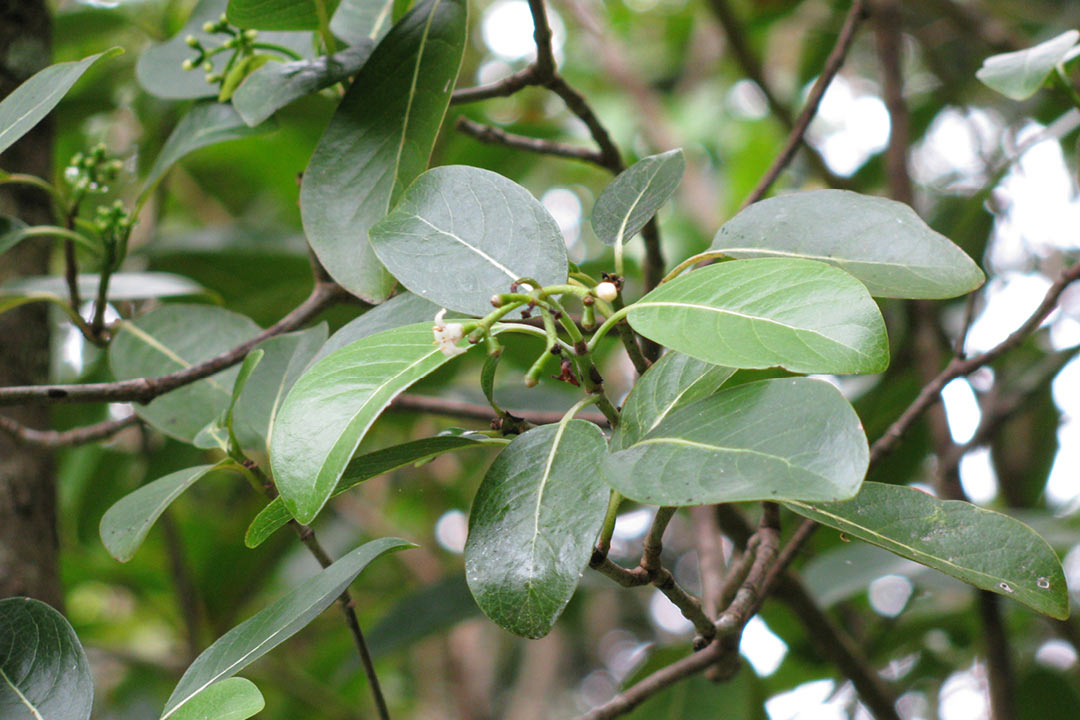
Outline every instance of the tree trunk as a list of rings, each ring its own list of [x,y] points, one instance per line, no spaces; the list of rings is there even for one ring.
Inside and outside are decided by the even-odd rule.
[[[49,450],[15,444],[11,438],[0,434],[0,597],[19,595],[32,596],[60,608],[62,600],[57,564],[56,498],[52,459]],[[50,22],[45,0],[0,0],[0,96],[6,97],[23,81],[49,63],[51,51]],[[49,343],[46,306],[38,302],[0,315],[0,385],[18,385],[44,382],[47,376]],[[0,156],[0,169],[50,178],[52,169],[52,131],[47,119]],[[0,190],[0,213],[17,216],[29,223],[50,222],[48,199],[41,191],[31,188],[7,186]],[[16,275],[47,273],[50,247],[46,242],[29,241],[4,254],[0,266],[0,283]],[[44,407],[4,408],[3,413],[29,426],[43,428],[48,425],[48,412]]]

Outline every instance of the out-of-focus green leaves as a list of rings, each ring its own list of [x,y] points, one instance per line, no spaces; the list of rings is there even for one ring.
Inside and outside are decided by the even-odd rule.
[[[1024,50],[996,55],[985,59],[982,66],[975,74],[978,79],[992,89],[1014,100],[1025,100],[1035,94],[1054,70],[1073,50],[1080,38],[1080,31],[1069,30],[1054,38]]]

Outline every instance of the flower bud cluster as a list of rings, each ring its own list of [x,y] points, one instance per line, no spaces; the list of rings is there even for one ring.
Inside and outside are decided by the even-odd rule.
[[[123,168],[123,163],[117,159],[111,159],[107,157],[106,149],[103,144],[98,144],[86,153],[80,152],[75,154],[71,159],[63,174],[65,181],[78,193],[92,192],[97,193],[105,193],[109,191],[109,187],[107,183],[115,180]]]
[[[222,14],[217,21],[209,21],[203,24],[202,31],[207,35],[222,35],[226,37],[220,45],[208,49],[196,35],[188,35],[184,41],[197,55],[193,58],[184,59],[181,66],[184,71],[191,71],[198,67],[206,73],[206,83],[213,85],[222,83],[225,79],[224,73],[215,72],[212,57],[222,52],[234,51],[234,56],[225,67],[233,66],[237,57],[243,58],[252,55],[254,51],[253,44],[258,36],[258,32],[252,29],[244,30],[231,26],[228,21],[226,15]]]

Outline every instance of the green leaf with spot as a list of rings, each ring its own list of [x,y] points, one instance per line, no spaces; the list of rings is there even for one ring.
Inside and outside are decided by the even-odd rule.
[[[172,716],[173,720],[246,720],[264,709],[265,701],[260,691],[251,681],[237,676],[215,683],[202,690]]]
[[[713,364],[736,368],[759,369],[778,366],[798,373],[875,373],[883,371],[889,362],[888,342],[883,317],[864,286],[848,273],[820,262],[802,259],[764,258],[715,264],[683,275],[656,288],[630,307],[628,321],[637,332],[662,345]]]
[[[645,435],[677,408],[713,394],[735,373],[734,368],[720,367],[677,352],[669,352],[647,370],[636,383],[626,399],[621,410],[619,423],[613,432],[610,445],[612,451],[625,449]]]
[[[330,275],[353,294],[374,303],[387,299],[395,283],[371,248],[367,231],[390,211],[407,186],[426,169],[434,142],[442,123],[463,56],[467,24],[467,4],[462,0],[425,0],[407,13],[381,41],[351,85],[319,143],[304,174],[300,194],[302,221],[309,241]]]
[[[523,637],[538,638],[548,633],[574,593],[590,557],[607,509],[609,491],[602,481],[600,466],[606,443],[602,432],[593,424],[579,419],[535,428],[515,438],[495,460],[477,491],[470,515],[468,540],[465,549],[466,578],[473,596],[486,615],[502,627]]]
[[[807,499],[835,500],[851,498],[857,493],[868,466],[868,443],[857,415],[837,389],[825,381],[803,378],[783,378],[748,383],[727,389],[671,412],[668,416],[635,443],[606,457],[603,470],[609,484],[626,497],[644,503],[666,506],[687,506],[758,500]]]
[[[328,500],[365,434],[380,414],[397,395],[450,360],[433,341],[433,323],[426,322],[387,331],[364,338],[334,352],[313,365],[297,380],[281,406],[273,427],[270,448],[273,475],[282,499],[290,514],[304,524],[310,523]]]
[[[673,194],[680,183],[685,170],[685,160],[681,148],[644,158],[617,176],[603,191],[597,199],[593,209],[591,223],[598,238],[607,245],[618,245],[626,242],[640,231]]]
[[[395,538],[383,538],[362,545],[324,569],[312,578],[298,584],[292,592],[227,632],[199,655],[183,675],[166,704],[160,720],[179,717],[179,712],[200,693],[213,684],[232,676],[299,631],[337,599],[367,565],[383,554],[416,546],[411,543]]]
[[[1063,570],[1055,552],[1045,540],[1026,525],[1010,517],[963,501],[941,500],[914,488],[867,482],[855,498],[844,502],[813,504],[805,501],[785,503],[792,511],[980,588],[1011,598],[1041,613],[1063,620],[1069,616],[1069,595]]]
[[[123,53],[121,47],[90,56],[78,61],[66,62],[49,66],[38,72],[16,88],[0,102],[0,153],[8,148],[34,127],[55,108],[71,88],[94,63],[103,58],[111,57]]]
[[[1019,51],[995,55],[985,59],[976,76],[982,83],[994,90],[1014,100],[1024,100],[1034,95],[1045,82],[1058,64],[1065,60],[1072,52],[1080,39],[1080,33],[1076,30],[1069,30],[1054,38],[1029,48]]]
[[[795,257],[821,261],[843,269],[861,281],[874,297],[939,299],[959,296],[977,289],[986,278],[981,270],[958,246],[929,227],[909,206],[892,200],[841,190],[819,190],[789,194],[767,199],[749,206],[720,228],[710,249],[734,258]]]
[[[118,380],[155,377],[185,369],[229,350],[260,332],[260,328],[248,318],[217,307],[175,304],[163,306],[137,319],[123,322],[109,349],[109,360],[113,373]],[[189,444],[207,424],[217,420],[228,406],[234,381],[240,368],[233,366],[207,378],[184,386],[158,397],[146,405],[136,405],[135,410],[144,420],[159,430]]]
[[[371,242],[378,257],[406,288],[437,305],[470,315],[483,316],[492,310],[491,295],[506,292],[518,278],[531,277],[542,285],[562,284],[567,281],[568,265],[565,244],[557,224],[545,208],[526,189],[497,173],[468,166],[443,166],[425,172],[409,187],[392,213],[371,228]]]
[[[45,603],[24,596],[0,600],[0,716],[6,720],[36,720],[59,718],[66,720],[88,720],[91,715],[94,691],[90,668],[83,648],[70,624],[60,613]]]

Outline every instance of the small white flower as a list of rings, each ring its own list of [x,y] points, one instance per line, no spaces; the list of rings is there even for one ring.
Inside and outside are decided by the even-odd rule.
[[[595,289],[596,296],[602,300],[610,302],[616,299],[618,295],[618,289],[614,283],[605,281],[598,284]]]
[[[453,322],[444,324],[444,319],[447,309],[441,309],[435,317],[435,323],[433,328],[434,344],[439,345],[441,352],[450,358],[467,352],[468,347],[459,347],[458,343],[464,338],[464,324]]]

